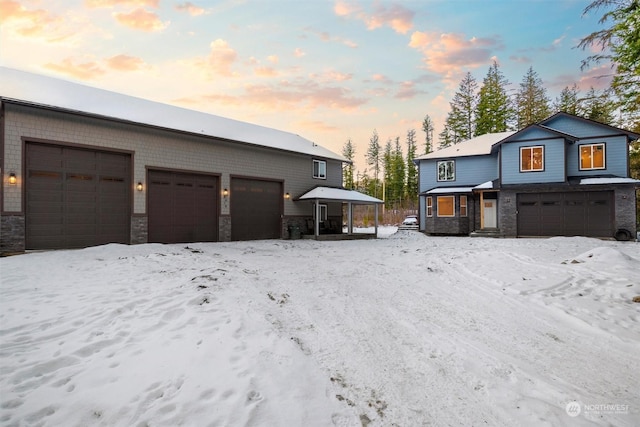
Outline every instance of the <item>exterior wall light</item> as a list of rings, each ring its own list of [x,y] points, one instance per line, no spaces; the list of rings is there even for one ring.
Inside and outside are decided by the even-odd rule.
[[[288,193],[285,193],[284,197],[287,201],[288,200],[291,198],[290,193],[286,192]]]
[[[142,182],[138,182],[136,187],[137,191],[143,191],[143,186]]]
[[[17,178],[15,173],[11,172],[9,175],[9,179],[8,181],[10,185],[16,185],[17,183]]]
[[[226,188],[224,188],[222,193],[225,198],[229,196],[229,190]]]

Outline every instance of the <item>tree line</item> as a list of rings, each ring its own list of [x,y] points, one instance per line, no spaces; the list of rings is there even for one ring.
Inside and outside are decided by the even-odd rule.
[[[593,33],[581,40],[577,47],[584,49],[596,45],[603,50],[582,60],[583,68],[595,63],[610,61],[613,77],[608,88],[599,91],[592,87],[583,95],[576,85],[566,86],[555,100],[551,101],[542,80],[531,65],[515,90],[511,91],[511,85],[494,60],[480,86],[470,72],[466,72],[449,104],[450,108],[436,144],[433,119],[427,113],[422,123],[424,138],[420,155],[453,145],[483,134],[519,130],[548,117],[553,113],[561,111],[640,133],[640,33],[637,26],[640,22],[640,2],[636,0],[596,0],[585,9],[584,13],[603,8],[610,8],[601,18],[600,23],[612,22],[608,28]],[[354,169],[355,147],[350,138],[344,145],[342,153],[351,163],[345,163],[343,174],[344,186],[384,200],[386,208],[403,209],[416,209],[418,194],[418,172],[414,160],[418,154],[418,143],[415,129],[409,129],[404,139],[405,154],[399,137],[389,138],[382,148],[377,131],[374,129],[365,153],[368,168],[361,172]],[[636,141],[631,150],[632,175],[640,179],[640,145]]]

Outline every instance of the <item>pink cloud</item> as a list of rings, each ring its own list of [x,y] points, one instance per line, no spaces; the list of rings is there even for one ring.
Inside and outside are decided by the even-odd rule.
[[[503,46],[498,38],[479,38],[473,37],[469,39],[462,34],[456,33],[448,33],[424,32],[416,31],[411,35],[409,46],[422,52],[425,65],[428,70],[449,76],[457,75],[465,68],[474,68],[488,63],[492,56],[492,49],[499,49]]]
[[[350,3],[344,0],[337,0],[334,6],[334,13],[339,16],[348,17],[352,16],[356,19],[363,21],[369,30],[373,30],[384,26],[388,26],[398,33],[405,34],[413,27],[413,19],[415,12],[397,3],[392,4],[388,7],[381,4],[377,3],[372,13],[367,13],[361,5],[356,3]]]
[[[133,29],[150,32],[164,30],[169,24],[169,22],[163,23],[156,13],[146,11],[145,9],[139,8],[127,13],[114,13],[113,15],[120,24]]]
[[[206,11],[204,8],[197,6],[190,2],[186,2],[175,6],[176,10],[189,13],[192,16],[198,16],[202,15],[206,13]]]
[[[200,68],[215,75],[230,77],[236,75],[232,72],[232,68],[237,58],[237,53],[224,39],[217,39],[210,43],[210,52],[208,57],[196,60],[195,65]],[[250,63],[257,64],[258,62],[254,57]]]
[[[312,80],[306,80],[297,82],[281,81],[276,85],[246,85],[242,94],[235,96],[215,94],[202,96],[203,101],[236,106],[240,105],[247,106],[253,106],[260,109],[269,110],[287,111],[304,109],[311,110],[322,108],[328,108],[333,110],[352,111],[365,104],[367,99],[355,97],[345,88],[333,86],[323,86]]]
[[[74,36],[74,32],[64,25],[64,20],[60,17],[53,14],[43,9],[29,9],[23,6],[20,2],[13,0],[0,0],[0,23],[14,31],[21,36],[31,38],[41,38],[51,42],[59,42]]]
[[[298,58],[300,58],[306,55],[306,54],[302,49],[298,48],[297,47],[294,51],[294,56]]]
[[[159,0],[85,0],[84,2],[86,7],[93,8],[112,8],[116,6],[127,6],[148,7],[159,8]]]
[[[259,77],[274,77],[278,76],[278,71],[271,67],[267,67],[261,66],[263,67],[256,67],[254,70],[254,74]]]
[[[113,69],[121,71],[133,71],[143,69],[145,65],[144,61],[140,58],[130,56],[126,55],[118,55],[107,59],[106,61],[108,66]]]
[[[72,59],[66,58],[60,63],[48,63],[44,65],[44,67],[59,73],[83,80],[89,80],[104,74],[106,72],[96,62],[74,63]]]

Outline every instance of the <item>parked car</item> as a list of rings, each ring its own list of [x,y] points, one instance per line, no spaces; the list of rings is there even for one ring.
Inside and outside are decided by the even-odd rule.
[[[402,225],[410,225],[408,226],[414,225],[418,225],[418,219],[416,215],[410,215],[406,216],[402,223]]]

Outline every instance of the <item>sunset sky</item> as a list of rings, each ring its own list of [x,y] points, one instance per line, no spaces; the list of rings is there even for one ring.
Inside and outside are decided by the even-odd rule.
[[[411,1],[315,0],[0,0],[0,65],[79,82],[84,84],[296,133],[339,153],[349,137],[356,146],[356,167],[361,171],[367,167],[363,157],[374,128],[378,132],[381,144],[400,136],[403,146],[408,129],[416,129],[419,143],[425,143],[421,123],[427,113],[436,121],[436,136],[449,109],[449,103],[465,72],[471,72],[480,85],[494,59],[515,90],[531,65],[542,79],[552,100],[565,86],[577,83],[582,91],[608,86],[609,79],[597,77],[611,72],[608,64],[581,73],[580,63],[589,53],[575,48],[582,37],[604,27],[597,23],[603,12],[582,16],[589,1],[552,0],[417,0]]]

